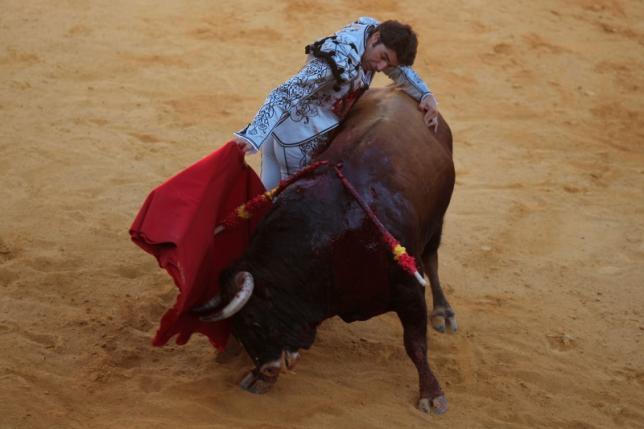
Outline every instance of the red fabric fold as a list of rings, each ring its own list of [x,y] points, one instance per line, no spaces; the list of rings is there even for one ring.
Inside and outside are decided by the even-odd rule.
[[[176,334],[176,344],[184,345],[195,331],[206,335],[214,346],[220,349],[224,348],[230,333],[230,324],[228,320],[205,323],[189,313],[190,309],[207,301],[220,290],[219,278],[220,272],[241,256],[257,224],[270,208],[270,204],[249,221],[214,236],[214,229],[234,209],[265,190],[256,174],[244,161],[244,154],[234,142],[229,142],[225,146],[187,168],[152,191],[139,211],[130,229],[131,239],[143,249],[156,257],[160,267],[168,271],[179,291],[174,307],[167,311],[161,320],[159,328],[153,341],[153,346],[163,346]]]

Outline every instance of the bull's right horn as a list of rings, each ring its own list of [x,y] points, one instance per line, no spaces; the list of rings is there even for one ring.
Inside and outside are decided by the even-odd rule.
[[[240,282],[243,282],[239,290],[228,304],[221,310],[209,316],[204,316],[200,318],[202,321],[211,322],[217,321],[229,318],[241,310],[251,297],[254,287],[254,281],[252,275],[248,272],[243,271],[235,275],[235,282],[238,286]]]

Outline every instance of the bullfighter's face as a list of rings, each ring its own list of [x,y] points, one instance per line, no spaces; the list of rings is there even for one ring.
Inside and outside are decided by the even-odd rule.
[[[360,62],[365,71],[369,71],[380,72],[386,68],[398,65],[398,59],[395,51],[385,46],[380,39],[380,33],[376,31],[367,39],[365,51]]]

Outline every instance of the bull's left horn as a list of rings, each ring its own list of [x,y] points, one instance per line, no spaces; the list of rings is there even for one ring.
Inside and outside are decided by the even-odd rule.
[[[209,316],[205,316],[200,318],[202,321],[211,322],[217,321],[229,318],[241,310],[251,297],[254,287],[254,281],[252,275],[248,272],[242,271],[236,275],[235,280],[237,284],[243,282],[239,290],[228,304],[221,310]]]

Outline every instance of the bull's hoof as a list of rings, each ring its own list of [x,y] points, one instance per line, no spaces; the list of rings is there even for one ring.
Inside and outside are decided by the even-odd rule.
[[[277,379],[270,379],[263,376],[259,374],[255,370],[251,370],[241,381],[239,385],[243,389],[251,393],[258,394],[263,394],[269,391],[275,383]]]
[[[284,361],[284,366],[287,370],[292,371],[294,370],[296,365],[299,360],[300,356],[299,352],[294,352],[284,351],[282,355],[283,363]]]
[[[446,325],[448,326],[451,333],[455,333],[458,328],[457,323],[455,318],[455,314],[451,307],[435,307],[431,314],[431,323],[433,328],[437,331],[441,333],[446,333]]]
[[[448,407],[447,400],[443,394],[431,400],[427,398],[420,398],[418,405],[419,410],[423,412],[428,414],[431,412],[432,414],[439,415],[443,414],[448,411]]]

